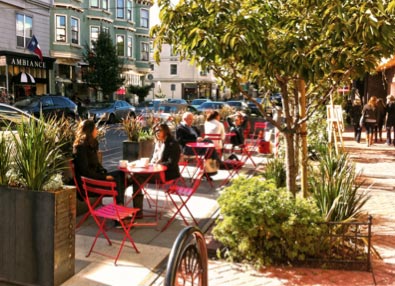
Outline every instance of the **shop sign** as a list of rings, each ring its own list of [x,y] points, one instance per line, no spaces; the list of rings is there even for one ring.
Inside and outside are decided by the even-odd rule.
[[[25,67],[36,68],[46,69],[46,63],[43,61],[27,59],[27,58],[10,57],[8,58],[10,66],[11,65],[21,66]]]

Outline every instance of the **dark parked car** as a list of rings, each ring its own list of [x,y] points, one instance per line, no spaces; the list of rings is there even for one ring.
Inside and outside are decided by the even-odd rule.
[[[135,107],[127,102],[122,100],[117,100],[112,102],[102,102],[96,103],[92,108],[92,106],[88,108],[88,118],[95,120],[93,121],[98,121],[110,123],[114,123],[121,120],[121,119],[125,118],[129,115],[134,116],[135,114]]]
[[[55,95],[44,95],[40,96],[35,96],[27,97],[14,103],[14,106],[26,112],[35,116],[35,117],[39,117],[41,112],[45,118],[51,116],[59,117],[64,116],[72,118],[76,118],[77,114],[77,106],[72,100],[67,97]]]

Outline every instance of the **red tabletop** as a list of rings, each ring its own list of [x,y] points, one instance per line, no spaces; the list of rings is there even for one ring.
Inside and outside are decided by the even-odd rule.
[[[186,146],[193,148],[213,148],[215,147],[214,143],[206,142],[189,142],[191,143],[187,143]]]

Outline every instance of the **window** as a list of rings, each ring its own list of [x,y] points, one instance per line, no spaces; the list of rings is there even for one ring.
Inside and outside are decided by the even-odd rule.
[[[144,42],[145,43],[141,43],[141,60],[144,61],[148,61],[149,59],[149,44]]]
[[[98,36],[100,31],[99,27],[95,26],[91,26],[90,39],[91,44],[91,48],[93,48],[93,42],[96,42],[98,40]]]
[[[144,28],[149,28],[149,10],[145,9],[141,9],[140,12],[140,26]]]
[[[125,48],[124,50],[125,44],[125,40],[123,35],[117,35],[117,41],[116,45],[117,49],[117,55],[122,57],[123,56],[125,55]]]
[[[79,44],[79,19],[71,17],[71,42],[74,44]]]
[[[90,4],[91,2],[90,7],[93,8],[99,8],[99,0],[90,0]]]
[[[22,14],[16,14],[16,28],[17,46],[20,47],[27,47],[28,44],[32,36],[32,17],[27,16]]]
[[[56,42],[66,42],[66,16],[58,15],[56,17]]]
[[[133,14],[132,5],[132,1],[127,1],[127,19],[128,21],[132,21],[133,19],[132,20]]]
[[[127,56],[129,57],[133,57],[133,38],[129,36],[128,38],[127,49]]]
[[[177,65],[175,64],[171,64],[170,67],[170,75],[177,75]]]
[[[104,10],[108,10],[109,9],[108,4],[108,0],[102,0],[102,9]]]
[[[124,13],[125,4],[124,6],[124,0],[117,0],[116,15],[118,19],[123,19],[125,18]]]

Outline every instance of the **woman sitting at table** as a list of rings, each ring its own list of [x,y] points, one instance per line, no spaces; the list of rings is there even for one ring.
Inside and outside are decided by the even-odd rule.
[[[220,115],[218,111],[214,110],[209,113],[207,118],[205,124],[204,123],[205,134],[218,134],[221,140],[213,140],[214,145],[216,150],[222,150],[223,146],[223,142],[225,139],[225,130],[224,126],[222,122],[220,122]]]
[[[163,165],[167,167],[167,169],[164,173],[164,177],[159,174],[154,175],[149,182],[152,183],[168,181],[176,179],[180,177],[180,172],[178,164],[180,157],[181,151],[179,143],[173,137],[169,128],[167,124],[161,124],[155,128],[155,134],[156,140],[153,154],[150,162],[153,164],[159,164]],[[142,217],[143,209],[143,203],[144,195],[141,191],[133,198],[133,206],[140,209],[137,215],[137,218]],[[139,189],[139,185],[145,181],[150,174],[134,174],[132,179],[133,191],[134,193]]]
[[[84,120],[79,125],[76,132],[76,137],[73,146],[73,151],[75,171],[75,175],[81,192],[83,192],[81,176],[87,177],[93,179],[115,181],[118,193],[117,198],[117,203],[124,205],[125,181],[125,177],[124,172],[117,170],[112,172],[108,172],[99,161],[98,154],[98,150],[99,144],[97,139],[98,131],[96,126],[93,120]]]
[[[244,143],[244,132],[248,127],[249,122],[248,121],[248,117],[244,114],[240,112],[237,112],[236,114],[229,116],[226,118],[227,122],[230,127],[230,132],[235,134],[233,135],[235,136],[231,136],[230,140],[233,147],[243,145]]]

